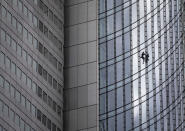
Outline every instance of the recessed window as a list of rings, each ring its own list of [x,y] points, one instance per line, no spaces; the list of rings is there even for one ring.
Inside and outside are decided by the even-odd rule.
[[[17,21],[15,17],[12,17],[12,24],[14,28],[18,27],[15,25],[17,25]]]
[[[35,82],[32,82],[32,89],[35,94],[37,91],[37,86]]]
[[[47,102],[47,95],[43,90],[43,98],[44,102],[48,103]]]
[[[17,54],[20,56],[22,56],[22,48],[18,43],[17,45]]]
[[[20,125],[21,131],[24,131],[25,127],[25,123],[22,119],[20,121]]]
[[[14,62],[12,62],[11,65],[11,72],[16,75],[16,66]]]
[[[62,87],[58,82],[58,92],[61,93]]]
[[[4,79],[0,74],[0,86],[3,87],[4,87]]]
[[[47,119],[45,115],[43,113],[42,116],[42,122],[46,127],[46,119]]]
[[[52,131],[56,131],[56,126],[53,122],[52,125]]]
[[[32,35],[29,31],[28,36],[28,41],[31,45],[32,43]]]
[[[30,127],[31,128],[28,124],[25,124],[25,131],[30,131]]]
[[[47,72],[44,68],[43,70],[43,76],[46,81],[47,81]]]
[[[36,50],[38,47],[38,42],[36,38],[34,36],[33,41],[33,45]]]
[[[37,63],[33,58],[33,70],[37,72]]]
[[[17,7],[17,0],[13,0],[13,6],[16,7]]]
[[[37,95],[41,98],[42,98],[42,90],[38,85],[37,91]]]
[[[5,41],[6,39],[6,32],[5,31],[1,29],[1,40]]]
[[[37,110],[37,118],[40,122],[41,120],[42,115],[40,110],[38,108]]]
[[[21,105],[24,107],[26,107],[26,99],[22,94],[21,99]]]
[[[50,9],[49,11],[49,18],[52,22],[53,20],[53,13]]]
[[[4,86],[5,90],[8,92],[10,92],[10,83],[7,81],[5,81]]]
[[[28,77],[27,78],[27,85],[31,90],[32,85],[30,84],[32,84],[32,80]]]
[[[28,32],[26,28],[23,28],[23,37],[26,41],[28,37]]]
[[[12,84],[10,87],[10,91],[11,97],[13,97],[14,99],[15,95],[15,88]]]
[[[52,85],[52,77],[48,72],[48,82],[50,85],[51,87]]]
[[[31,108],[33,116],[36,116],[36,108],[33,104]]]
[[[27,111],[29,111],[30,113],[31,107],[31,102],[28,100],[26,100],[26,107]]]
[[[11,46],[14,51],[16,51],[16,42],[13,38],[12,41]]]
[[[58,68],[59,72],[62,72],[62,65],[59,61],[58,63]]]
[[[20,68],[17,68],[17,73],[16,71],[17,74],[17,76],[20,80],[21,78],[22,70],[21,72]]]
[[[48,104],[51,108],[52,106],[52,100],[50,96],[48,96]]]
[[[44,35],[48,36],[48,29],[44,24]]]
[[[10,110],[10,114],[9,112],[10,116],[10,120],[14,122],[14,112],[11,108]]]
[[[10,24],[12,22],[11,18],[12,18],[11,14],[8,10],[7,12],[7,20]]]
[[[28,16],[28,10],[26,6],[24,6],[24,8],[23,12],[26,17]]]
[[[16,91],[15,94],[16,98],[15,96],[17,102],[19,102],[20,104],[21,100],[21,96],[20,92]]]
[[[43,54],[43,46],[39,41],[39,45],[38,48],[40,53]]]
[[[47,119],[47,127],[50,131],[51,129],[51,120],[49,119]]]
[[[6,41],[9,47],[11,44],[11,39],[9,35],[7,33],[6,37]]]
[[[23,6],[22,1],[18,0],[18,7],[21,12],[22,12],[23,8]]]
[[[10,69],[10,66],[11,62],[9,58],[7,57],[6,56],[6,60],[5,64],[8,69]]]
[[[37,17],[33,16],[33,23],[35,27],[38,27],[38,21]]]
[[[8,117],[9,112],[9,108],[5,103],[3,109],[3,114]]]
[[[20,123],[20,118],[16,113],[15,118],[15,122],[19,127]]]
[[[24,61],[27,61],[27,53],[24,49],[22,52],[22,54]]]
[[[53,88],[56,89],[57,89],[57,82],[53,77]]]
[[[38,72],[42,77],[42,67],[39,63],[38,66]]]
[[[61,115],[61,107],[59,106],[57,106],[57,112],[60,117]]]
[[[56,103],[57,102],[53,101],[53,109],[56,113]]]
[[[2,16],[5,17],[6,17],[6,12],[7,12],[5,8],[2,6]]]
[[[26,84],[27,80],[26,74],[22,72],[22,81],[25,85]]]
[[[31,66],[32,66],[32,58],[29,54],[28,56],[28,65]]]
[[[42,33],[43,31],[43,24],[40,20],[39,22],[39,29]]]
[[[22,33],[23,28],[21,23],[19,21],[17,24],[18,28],[18,32],[21,33]]]
[[[28,17],[30,22],[34,21],[33,20],[32,17],[33,19],[32,15],[33,16],[32,12],[29,10],[28,13]]]

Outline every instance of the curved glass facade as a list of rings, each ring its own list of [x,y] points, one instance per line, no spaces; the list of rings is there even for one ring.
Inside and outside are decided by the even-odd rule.
[[[142,130],[159,131],[163,130],[167,131],[174,130],[182,130],[184,125],[184,120],[183,116],[184,112],[184,106],[183,101],[184,97],[183,78],[183,55],[182,32],[182,24],[180,20],[182,13],[180,5],[181,5],[181,0],[103,0],[99,0],[99,82],[99,111],[100,131],[125,131],[132,130],[137,131]],[[149,55],[147,62],[141,58],[143,52]]]

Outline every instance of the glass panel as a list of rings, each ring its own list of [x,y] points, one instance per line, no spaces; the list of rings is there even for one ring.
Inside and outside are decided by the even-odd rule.
[[[0,86],[3,87],[4,87],[4,79],[0,74]]]
[[[26,107],[26,99],[22,94],[21,99],[21,105],[24,107]]]
[[[16,91],[15,93],[16,95],[15,94],[16,98],[16,101],[20,103],[21,101],[21,96],[20,92]]]
[[[10,69],[10,63],[11,65],[10,60],[7,56],[6,58],[6,63],[5,64],[8,69]]]
[[[11,97],[13,97],[14,99],[15,95],[15,88],[12,84],[10,89]]]

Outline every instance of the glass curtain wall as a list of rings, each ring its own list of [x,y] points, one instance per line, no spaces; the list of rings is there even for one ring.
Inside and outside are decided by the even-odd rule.
[[[164,131],[182,130],[184,125],[183,120],[184,107],[183,103],[184,95],[183,81],[183,60],[182,27],[181,19],[182,13],[181,4],[181,0],[99,0],[99,80],[99,109],[100,131],[138,131],[142,130],[159,131],[166,130]],[[144,57],[141,56],[144,52]]]

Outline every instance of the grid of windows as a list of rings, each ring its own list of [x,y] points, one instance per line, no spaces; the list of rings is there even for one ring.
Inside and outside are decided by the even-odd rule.
[[[46,97],[48,96],[49,97],[49,95],[48,95],[38,86],[37,86],[35,82],[23,72],[20,68],[15,65],[16,74],[15,74],[21,81],[22,79],[22,81],[29,89],[30,91],[30,89],[35,93],[36,93],[39,98],[40,98],[45,102],[56,112],[57,112],[60,117],[61,117],[61,111],[56,111],[55,105],[56,106],[58,106],[60,110],[62,108],[58,105],[57,105],[55,101],[51,99],[52,105],[50,105],[50,101],[47,101]],[[10,86],[9,82],[5,81],[5,85],[6,89],[8,92],[12,90],[12,91],[15,89],[9,89],[9,84]],[[20,94],[19,96],[20,93],[17,92],[16,94],[14,93],[13,92],[13,97],[15,94],[15,98],[18,100],[20,100],[19,98]],[[1,79],[0,78],[2,86],[4,85],[4,80],[2,76]],[[4,55],[1,56],[5,57],[3,59],[7,60],[5,59],[9,58]],[[13,62],[10,61],[10,65],[12,65]],[[5,53],[0,52],[0,55]],[[14,66],[11,66],[11,68],[14,68]],[[14,70],[12,69],[8,68],[10,69],[8,70]],[[60,84],[57,85],[60,86]],[[0,67],[2,67],[1,65]],[[12,73],[14,73],[13,71]],[[12,92],[11,93],[12,95]],[[55,106],[52,106],[53,105]]]
[[[183,94],[184,90],[182,84],[184,80],[183,77],[183,58],[181,24],[182,24],[180,20],[182,13],[180,6],[180,0],[171,1],[169,0],[154,0],[150,1],[146,0],[99,0],[99,83],[99,90],[100,96],[99,101],[100,131],[143,130],[182,130],[184,121],[182,118],[184,110],[180,107],[184,107],[182,102],[184,98]],[[148,60],[141,58],[142,53],[148,54],[149,58]]]
[[[16,50],[13,51],[17,52],[17,54],[21,57],[23,57],[23,60],[29,64],[30,63],[32,64],[30,65],[36,73],[37,71],[39,75],[40,74],[51,86],[59,92],[57,93],[61,93],[62,86],[59,82],[55,83],[58,84],[58,87],[54,85],[50,84],[50,81],[52,84],[52,81],[56,81],[55,78],[54,78],[39,64],[38,63],[35,59],[33,59],[31,55],[26,52],[28,51],[25,51],[11,36],[10,39],[12,41],[14,41],[13,46],[15,46],[15,48],[12,48]],[[9,68],[10,68],[9,61],[10,61],[8,57],[5,62],[6,63],[6,67]],[[6,33],[5,34],[5,41],[7,41],[7,36],[8,34],[2,29],[1,28],[1,32],[5,32],[3,33],[2,34]],[[20,74],[21,75],[19,72],[21,71],[18,69],[19,78],[21,78]],[[11,42],[9,46],[8,44],[8,47],[12,47],[12,43]],[[52,77],[50,78],[51,80],[47,79],[47,77],[51,77],[50,76]],[[16,46],[17,47],[17,51],[16,49]],[[13,67],[12,71],[14,69]],[[25,81],[25,79],[22,80]],[[25,78],[24,76],[23,78]],[[15,71],[14,72],[15,74]]]
[[[0,87],[5,89],[7,92],[7,93],[11,94],[11,97],[29,112],[46,126],[47,126],[46,124],[46,120],[51,122],[52,121],[48,118],[34,105],[23,95],[11,84],[0,75]],[[15,114],[11,108],[9,111],[8,109],[8,105],[4,104],[3,113],[4,111],[3,115],[11,117],[9,118],[14,121],[14,118],[17,125],[18,124],[19,126],[18,120],[19,122],[19,116]],[[52,107],[55,112],[56,110],[56,105],[58,108],[57,113],[61,118],[61,107],[58,105],[55,104],[57,103],[53,101],[53,107]],[[42,89],[38,87],[38,91],[40,95],[41,97],[42,95]],[[43,99],[47,99],[47,95],[44,91],[43,94]],[[53,124],[56,126],[54,123]],[[60,130],[59,127],[58,129]],[[46,100],[45,102],[47,102]],[[14,117],[14,113],[15,115]],[[42,120],[41,118],[42,116]]]

